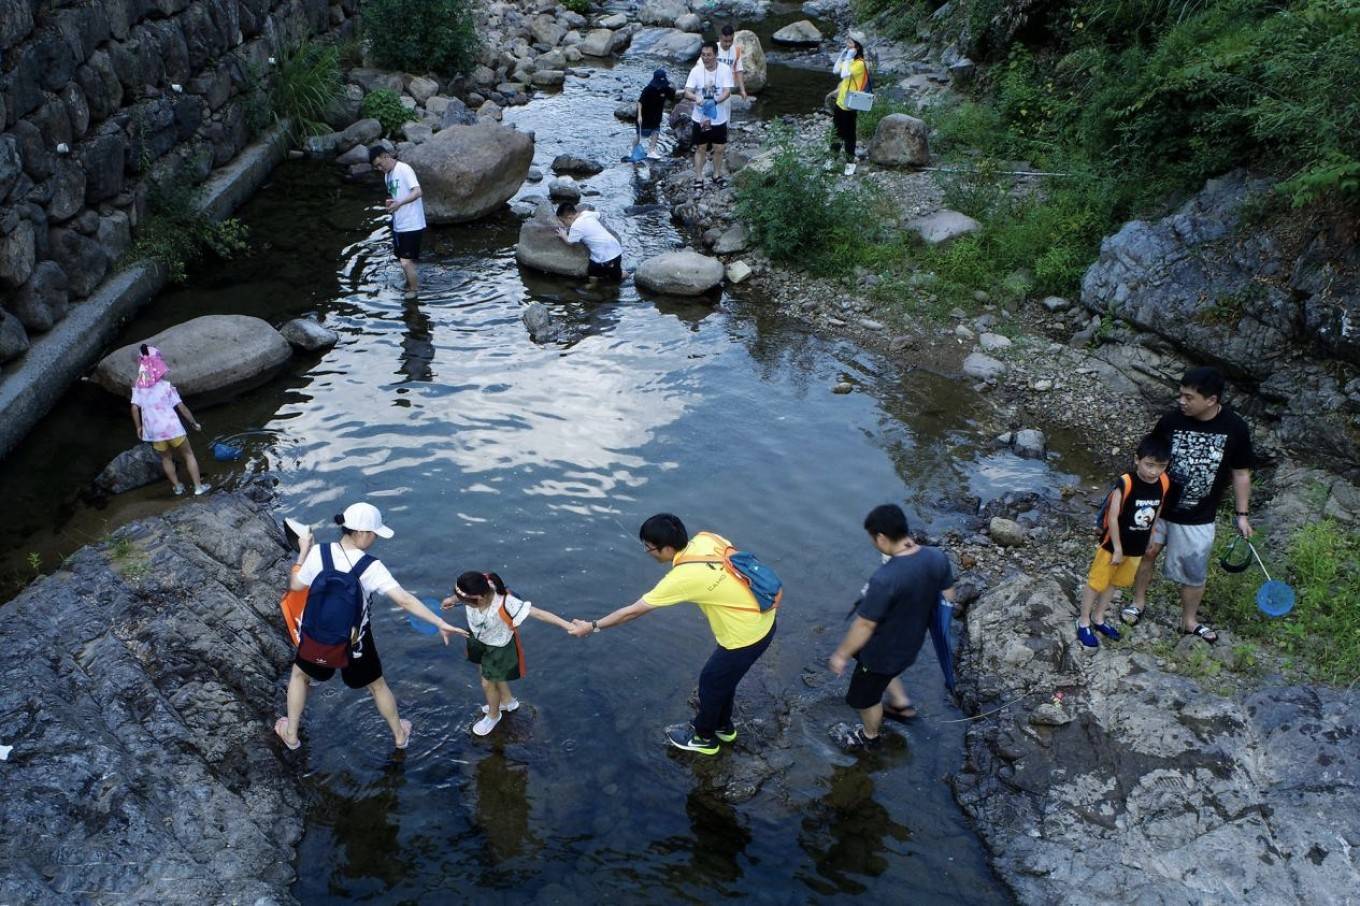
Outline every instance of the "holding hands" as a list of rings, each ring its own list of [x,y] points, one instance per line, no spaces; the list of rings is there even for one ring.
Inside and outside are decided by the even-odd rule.
[[[572,624],[567,630],[570,635],[579,638],[583,638],[596,632],[593,622],[576,618],[572,620]]]

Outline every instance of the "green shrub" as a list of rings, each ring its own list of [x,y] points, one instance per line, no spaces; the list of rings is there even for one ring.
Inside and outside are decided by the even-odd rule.
[[[367,0],[362,10],[362,30],[377,65],[387,69],[421,72],[431,71],[449,75],[464,73],[473,65],[478,46],[472,0]]]
[[[562,0],[562,6],[573,12],[583,15],[588,15],[590,8],[590,0]]]
[[[130,260],[154,260],[165,266],[171,282],[182,283],[186,279],[188,267],[209,253],[229,259],[247,248],[248,232],[246,227],[233,217],[216,223],[196,208],[194,189],[178,184],[153,184],[147,198],[147,216],[138,226],[135,242],[126,257]]]
[[[270,100],[276,120],[290,122],[294,137],[319,134],[330,131],[324,120],[326,113],[340,96],[342,85],[339,63],[340,49],[335,45],[305,41],[294,50],[279,59]]]
[[[378,89],[367,94],[362,101],[361,110],[361,117],[377,119],[382,127],[383,135],[388,136],[395,134],[403,124],[416,118],[414,114],[403,106],[399,96],[390,89]]]

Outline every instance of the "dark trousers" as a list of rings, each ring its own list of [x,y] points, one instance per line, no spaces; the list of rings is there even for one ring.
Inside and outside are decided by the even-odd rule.
[[[716,730],[731,727],[735,691],[740,681],[768,647],[775,634],[775,626],[771,625],[770,630],[763,639],[751,645],[736,649],[716,648],[699,675],[699,709],[693,722],[695,735],[705,739],[712,739]]]
[[[833,105],[833,119],[837,135],[840,140],[840,144],[844,145],[847,161],[853,163],[855,159],[857,128],[857,111],[851,110],[843,110],[838,106]]]

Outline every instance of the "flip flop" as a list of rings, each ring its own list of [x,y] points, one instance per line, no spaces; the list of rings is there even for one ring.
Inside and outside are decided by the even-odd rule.
[[[1218,639],[1217,634],[1211,628],[1204,624],[1197,624],[1193,630],[1183,630],[1183,634],[1188,635],[1196,635],[1208,644],[1212,645],[1216,643]]]
[[[285,735],[286,730],[288,723],[288,718],[286,716],[277,718],[273,728],[275,733],[289,750],[297,750],[301,744],[300,739],[294,743],[289,743]]]
[[[405,719],[400,719],[399,724],[405,731],[405,739],[401,742],[396,744],[396,748],[400,750],[404,750],[408,747],[412,733],[412,726],[410,721]]]
[[[918,710],[912,705],[909,704],[899,709],[884,704],[883,715],[885,719],[906,723],[918,716]]]
[[[1131,605],[1125,607],[1120,611],[1121,619],[1126,625],[1135,626],[1139,623],[1143,614],[1143,610]]]

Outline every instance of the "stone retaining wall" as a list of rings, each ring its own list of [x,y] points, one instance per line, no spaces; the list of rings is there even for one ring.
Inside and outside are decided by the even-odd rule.
[[[133,232],[144,217],[150,180],[196,185],[237,156],[252,139],[251,102],[259,103],[251,86],[276,57],[313,34],[350,29],[360,0],[8,0],[0,5],[0,209],[0,365],[21,357],[75,305],[92,294],[130,246]]]

